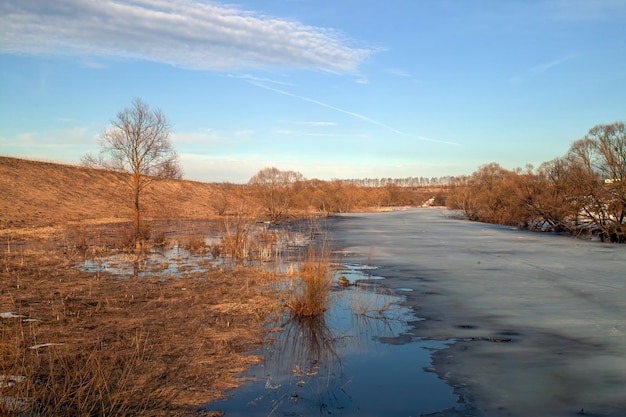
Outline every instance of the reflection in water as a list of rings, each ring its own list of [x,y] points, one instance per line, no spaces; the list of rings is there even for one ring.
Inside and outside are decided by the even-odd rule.
[[[188,273],[205,272],[212,268],[234,264],[236,260],[224,253],[223,246],[223,237],[219,236],[205,237],[201,242],[201,248],[194,250],[177,241],[162,247],[155,247],[142,251],[115,253],[108,256],[87,259],[75,265],[79,270],[90,272],[106,272],[117,276],[138,278],[160,276],[180,276]],[[289,259],[294,256],[294,252],[308,241],[302,233],[291,232],[279,229],[269,230],[264,226],[257,229],[244,249],[247,256],[243,263],[247,265],[257,265],[261,264],[265,267],[284,268],[290,264]],[[259,239],[258,234],[264,235],[266,239]],[[268,233],[272,238],[268,239]]]
[[[231,393],[230,399],[206,404],[206,410],[223,410],[227,416],[307,416],[330,415],[355,416],[367,413],[371,415],[416,415],[435,412],[454,407],[457,399],[448,385],[434,374],[424,370],[431,367],[430,358],[432,351],[447,347],[443,342],[414,341],[404,333],[408,331],[407,321],[416,319],[409,310],[398,306],[398,296],[384,295],[357,285],[335,291],[330,309],[323,315],[311,318],[287,320],[282,326],[282,331],[272,334],[274,338],[264,350],[264,361],[244,375],[250,381]],[[358,313],[354,311],[355,300],[364,298],[364,290],[373,298],[367,305],[376,306],[372,311]],[[361,280],[368,277],[362,272]]]
[[[272,413],[279,409],[292,408],[303,402],[320,409],[323,415],[325,409],[333,409],[342,402],[338,395],[345,395],[341,360],[336,346],[341,340],[326,323],[325,315],[314,317],[294,319],[287,322],[272,344],[264,363],[264,370],[268,376],[265,386],[269,395]]]
[[[170,275],[179,276],[186,273],[199,272],[206,272],[210,268],[218,265],[219,261],[206,254],[195,254],[184,248],[177,245],[170,248],[156,248],[150,251],[133,253],[118,253],[103,258],[87,259],[77,265],[78,269],[90,272],[106,272],[118,276],[138,278]]]

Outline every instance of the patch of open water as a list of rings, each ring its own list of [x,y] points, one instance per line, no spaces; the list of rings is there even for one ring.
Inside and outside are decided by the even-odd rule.
[[[336,286],[332,294],[331,306],[323,316],[305,320],[286,320],[278,325],[282,331],[270,333],[272,340],[259,353],[264,360],[243,375],[245,382],[241,387],[228,393],[227,399],[205,405],[205,410],[222,410],[229,416],[304,416],[319,415],[360,416],[414,416],[460,409],[460,398],[453,392],[453,388],[437,375],[432,364],[432,355],[450,346],[454,340],[444,341],[423,340],[410,335],[410,323],[422,320],[401,304],[410,288],[398,288],[392,293],[381,285],[382,276],[376,275],[377,267],[346,262],[339,267],[336,277],[343,277],[351,284],[347,287]],[[120,254],[83,261],[75,267],[92,272],[104,271],[120,277],[181,276],[187,273],[205,272],[229,261],[212,255],[207,251],[195,252],[176,244],[170,247],[157,248],[142,255]],[[298,233],[274,240],[270,252],[286,256],[291,248],[302,247],[308,240]],[[284,258],[277,258],[268,266],[276,268],[287,265]],[[205,241],[207,247],[217,242]]]
[[[206,410],[221,410],[228,416],[302,416],[325,415],[354,416],[415,416],[453,409],[458,406],[459,399],[453,392],[452,388],[432,370],[431,358],[432,352],[447,348],[450,342],[415,339],[406,333],[410,327],[408,323],[418,319],[405,307],[400,306],[401,295],[394,293],[385,294],[376,285],[372,286],[368,270],[357,265],[344,264],[339,274],[348,278],[354,285],[334,291],[331,307],[323,316],[304,320],[292,319],[282,324],[282,332],[272,333],[273,340],[259,352],[264,360],[244,374],[245,384],[229,393],[227,399],[204,405]]]
[[[169,248],[158,248],[144,254],[119,253],[104,257],[84,260],[75,267],[88,272],[107,272],[117,276],[133,276],[141,278],[149,276],[178,276],[182,274],[194,272],[207,272],[209,268],[218,266],[224,261],[218,258],[214,258],[209,254],[202,253],[198,254],[177,245]]]
[[[223,254],[213,254],[212,248],[222,245],[223,236],[217,235],[203,238],[203,246],[195,250],[191,250],[175,240],[170,246],[156,247],[137,253],[122,252],[95,258],[89,258],[77,263],[75,267],[80,270],[88,272],[106,272],[119,277],[134,277],[138,278],[158,276],[180,276],[191,273],[206,272],[212,268],[234,263],[233,259]],[[309,238],[305,233],[280,229],[271,229],[264,225],[257,225],[250,231],[248,236],[249,244],[244,247],[246,265],[263,263],[268,269],[273,266],[278,269],[285,267],[297,251],[308,244]]]

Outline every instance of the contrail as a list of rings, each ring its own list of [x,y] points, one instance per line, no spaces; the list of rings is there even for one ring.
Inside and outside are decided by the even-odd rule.
[[[293,97],[298,99],[316,104],[320,106],[346,114],[383,128],[399,135],[411,137],[412,136],[383,123],[360,114],[343,109],[303,96],[302,96],[268,86],[252,80],[247,80],[247,82],[258,87],[287,96]],[[420,136],[416,137],[420,140],[455,145],[459,143],[438,140]]]

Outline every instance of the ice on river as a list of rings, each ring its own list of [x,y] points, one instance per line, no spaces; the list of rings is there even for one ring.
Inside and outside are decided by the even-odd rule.
[[[397,212],[353,214],[330,220],[328,226],[336,245],[353,254],[353,261],[379,266],[376,273],[385,278],[386,285],[407,290],[406,299],[418,316],[425,318],[413,331],[416,336],[441,340],[458,339],[450,348],[435,353],[435,369],[467,400],[469,415],[506,416],[547,415],[552,416],[591,415],[614,416],[626,414],[626,245],[617,245],[466,221],[453,217],[451,212],[437,209],[414,209]]]

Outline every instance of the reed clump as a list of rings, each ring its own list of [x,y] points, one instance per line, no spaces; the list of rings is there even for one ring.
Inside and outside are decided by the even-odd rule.
[[[311,242],[302,261],[298,264],[298,268],[290,275],[294,278],[292,295],[286,304],[292,315],[296,317],[312,317],[321,315],[328,309],[337,268],[332,262],[330,249],[328,245],[324,243],[317,245]]]

